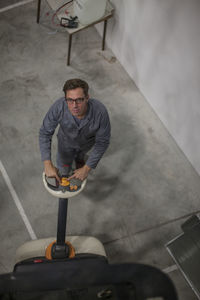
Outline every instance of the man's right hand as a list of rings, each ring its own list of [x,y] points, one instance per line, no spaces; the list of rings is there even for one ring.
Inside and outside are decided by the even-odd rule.
[[[44,163],[44,171],[47,177],[53,178],[57,178],[56,179],[59,183],[61,180],[58,174],[58,169],[54,166],[50,160],[45,160]]]

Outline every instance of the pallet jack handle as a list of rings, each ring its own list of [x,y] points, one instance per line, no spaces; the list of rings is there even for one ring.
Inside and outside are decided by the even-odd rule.
[[[57,229],[57,245],[64,245],[65,243],[66,230],[67,218],[68,202],[68,198],[64,199],[63,198],[59,198],[58,216]]]
[[[69,245],[65,242],[66,230],[67,217],[68,203],[68,198],[59,198],[58,216],[57,227],[57,238],[56,243],[53,244],[51,251],[51,255],[53,259],[60,259],[69,257],[70,252]]]

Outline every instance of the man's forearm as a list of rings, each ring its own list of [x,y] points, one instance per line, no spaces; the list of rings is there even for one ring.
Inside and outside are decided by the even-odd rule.
[[[44,166],[44,170],[46,175],[50,172],[52,172],[52,170],[54,167],[51,160],[44,160],[43,162]]]
[[[51,162],[51,144],[52,136],[50,136],[44,133],[42,129],[40,129],[39,142],[40,149],[41,155],[41,157],[42,161],[46,161],[50,160]]]
[[[39,142],[41,155],[42,161],[49,160],[51,160],[51,143],[52,137],[59,122],[59,117],[62,110],[62,103],[63,102],[59,101],[63,99],[60,99],[57,101],[51,106],[44,119],[41,127],[39,131]]]
[[[46,167],[51,165],[52,167],[52,161],[50,160],[44,160],[43,162],[44,164],[44,168],[46,165]]]
[[[93,169],[95,169],[98,163],[106,151],[109,145],[109,140],[108,142],[103,144],[98,143],[97,142],[94,146],[86,162],[86,165]]]
[[[49,177],[55,177],[59,182],[60,180],[60,178],[59,177],[57,168],[55,167],[54,166],[51,161],[52,160],[45,160],[44,163],[44,171],[48,178]]]
[[[83,166],[88,173],[90,172],[91,168],[92,167],[90,167],[86,164]]]

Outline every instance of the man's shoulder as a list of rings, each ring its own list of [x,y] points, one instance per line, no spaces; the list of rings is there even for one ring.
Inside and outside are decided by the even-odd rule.
[[[67,110],[67,105],[65,105],[65,98],[63,97],[58,99],[51,105],[51,106],[48,111],[47,114],[47,116],[52,116],[55,118],[53,119],[61,120],[61,119],[65,114],[66,116]]]
[[[58,99],[53,103],[53,106],[63,106],[64,102],[65,102],[65,98],[63,97],[62,97]]]
[[[107,110],[104,104],[100,101],[96,99],[92,98],[90,98],[89,101],[90,105],[93,107],[94,111],[98,112],[102,111],[103,112],[107,111]]]
[[[50,110],[51,111],[56,112],[60,112],[65,108],[64,103],[65,103],[65,99],[66,98],[62,97],[58,99],[51,105]]]

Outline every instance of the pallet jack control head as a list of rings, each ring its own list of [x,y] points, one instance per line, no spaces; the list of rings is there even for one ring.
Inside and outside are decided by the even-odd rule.
[[[85,187],[87,180],[86,178],[84,181],[73,179],[70,181],[69,182],[65,176],[61,177],[61,182],[54,185],[49,182],[48,179],[48,178],[44,172],[43,173],[42,178],[43,176],[43,181],[44,185],[48,192],[57,198],[70,198],[79,194]]]

